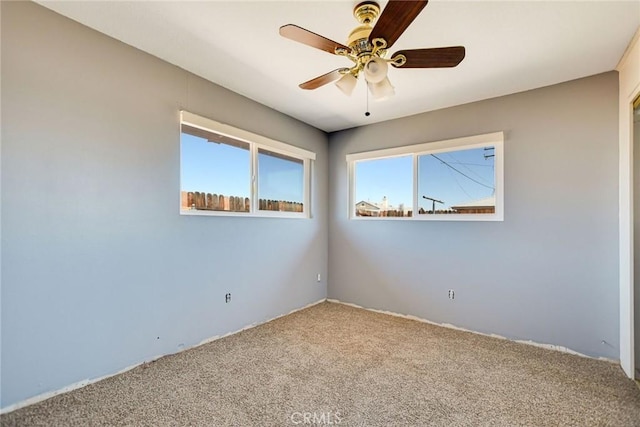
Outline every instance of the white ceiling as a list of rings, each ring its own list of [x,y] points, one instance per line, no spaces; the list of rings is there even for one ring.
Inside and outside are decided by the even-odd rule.
[[[366,92],[364,82],[360,81],[352,97],[346,97],[332,83],[311,92],[299,89],[297,84],[337,68],[351,66],[349,60],[280,37],[277,30],[284,24],[293,23],[344,44],[348,34],[357,23],[351,14],[356,1],[38,1],[44,6],[238,93],[326,131],[333,131],[536,88],[603,72],[614,69],[640,24],[640,1],[466,1],[432,0],[390,50],[461,45],[466,46],[466,57],[458,67],[446,69],[390,69],[389,76],[397,95],[387,100],[369,103],[370,116],[365,118]]]

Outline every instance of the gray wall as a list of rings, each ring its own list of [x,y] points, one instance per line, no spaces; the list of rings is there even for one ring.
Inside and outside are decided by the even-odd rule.
[[[2,35],[2,172],[1,407],[84,380],[105,375],[162,354],[172,353],[202,340],[272,318],[326,297],[326,283],[316,283],[317,272],[327,277],[327,215],[328,159],[327,136],[322,132],[258,104],[31,3],[1,2]],[[316,152],[312,198],[313,220],[179,216],[179,112],[181,108]],[[233,303],[224,304],[224,293],[233,292]]]
[[[481,332],[563,346],[582,353],[615,359],[619,358],[617,225],[618,209],[618,163],[617,73],[612,72],[554,86],[330,134],[329,297],[371,308],[418,316],[432,321],[448,323]],[[505,131],[505,222],[429,222],[348,220],[347,154],[357,152],[486,133]],[[456,290],[456,300],[448,300],[447,289]]]

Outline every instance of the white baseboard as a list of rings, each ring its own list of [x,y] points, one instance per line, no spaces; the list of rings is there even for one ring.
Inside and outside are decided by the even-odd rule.
[[[265,324],[277,319],[305,309],[326,301],[324,298],[293,310],[289,312],[269,319],[261,322],[256,322],[235,331],[222,335],[214,336],[206,339],[195,345],[188,347],[184,347],[173,353],[168,353],[155,356],[133,365],[127,367],[117,372],[99,377],[80,381],[64,387],[60,389],[40,394],[0,409],[0,414],[5,414],[16,410],[45,400],[58,395],[70,392],[75,390],[97,382],[126,372],[146,363],[150,363],[163,357],[182,352],[240,332],[260,325]]]
[[[422,322],[437,326],[458,330],[484,336],[491,337],[534,346],[587,358],[595,358],[576,351],[575,351],[566,347],[552,344],[540,343],[529,340],[513,340],[497,334],[488,334],[460,327],[446,323],[439,323],[425,319],[412,315],[408,315],[382,310],[364,307],[356,304],[340,301],[341,300],[327,298],[328,302],[336,303],[362,309],[369,311]],[[596,359],[612,363],[619,364],[618,360],[602,357]]]

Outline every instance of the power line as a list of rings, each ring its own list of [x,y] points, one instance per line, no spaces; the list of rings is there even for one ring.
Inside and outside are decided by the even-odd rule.
[[[453,170],[469,179],[470,180],[482,186],[490,189],[495,190],[495,188],[484,184],[484,183],[480,182],[473,178],[460,171],[449,164],[445,161],[433,154],[429,154],[435,158],[442,163]]]
[[[482,176],[467,166],[463,163],[456,163],[459,164],[470,173],[474,175],[478,179],[482,181],[486,184],[487,182]],[[443,153],[445,154],[451,159],[455,161],[449,162],[455,164],[457,160],[451,153]]]
[[[451,161],[450,164],[465,165],[475,166],[486,167],[493,167],[493,164],[488,164],[472,163],[455,161]]]
[[[463,193],[467,195],[470,199],[473,199],[473,197],[468,193],[466,191],[460,183],[457,178],[450,169],[448,171],[450,175],[454,180],[457,185]]]

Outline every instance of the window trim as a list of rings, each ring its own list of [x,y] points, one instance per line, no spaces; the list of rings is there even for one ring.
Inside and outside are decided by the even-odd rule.
[[[311,171],[313,162],[316,158],[316,153],[248,131],[185,111],[180,110],[180,128],[183,124],[244,142],[249,144],[250,158],[249,172],[250,176],[250,212],[194,210],[183,210],[180,201],[179,206],[179,215],[194,216],[219,216],[252,217],[297,218],[311,218]],[[268,211],[259,209],[258,190],[258,152],[260,148],[303,161],[303,212]],[[180,186],[180,199],[183,191],[181,181]],[[182,169],[182,162],[179,168]]]
[[[496,132],[472,136],[437,141],[370,151],[347,154],[346,158],[348,170],[348,188],[349,192],[348,199],[348,219],[369,221],[373,220],[428,221],[504,221],[504,131]],[[418,157],[422,155],[443,152],[486,147],[495,146],[495,191],[496,205],[494,214],[440,214],[418,215]],[[412,194],[413,204],[411,217],[372,217],[356,216],[355,197],[355,166],[357,161],[372,160],[408,156],[413,157],[413,190]]]

